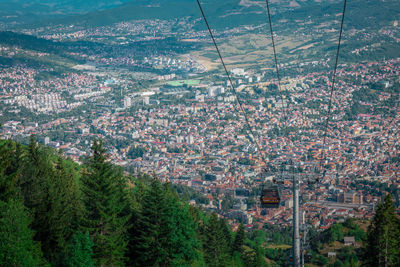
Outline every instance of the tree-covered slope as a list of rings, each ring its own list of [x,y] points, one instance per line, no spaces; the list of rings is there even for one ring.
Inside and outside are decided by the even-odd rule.
[[[225,220],[218,218],[216,214],[208,214],[183,202],[169,184],[162,184],[157,178],[146,176],[135,177],[125,176],[121,167],[111,164],[100,141],[95,141],[92,147],[92,153],[82,165],[78,165],[52,149],[39,145],[33,138],[27,147],[9,140],[0,140],[0,262],[2,266],[74,266],[214,266],[217,261],[219,266],[241,266],[242,261],[252,261],[252,257],[242,258],[240,254],[244,239],[236,236]],[[239,235],[243,237],[243,226]]]

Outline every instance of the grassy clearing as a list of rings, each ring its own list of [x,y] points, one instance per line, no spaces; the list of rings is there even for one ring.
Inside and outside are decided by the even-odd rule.
[[[338,250],[344,247],[344,244],[341,242],[336,241],[331,244],[327,246],[323,249],[321,250],[320,254],[325,255],[329,254],[328,253],[328,252]]]
[[[190,86],[198,85],[200,82],[200,80],[182,80],[180,81],[174,81],[168,82],[168,85],[175,86],[181,86],[185,85]]]
[[[272,249],[290,249],[292,246],[284,244],[268,244],[270,245],[266,245],[265,248]]]
[[[241,67],[256,67],[267,66],[271,64],[273,57],[273,52],[271,43],[269,38],[262,34],[248,34],[233,38],[217,40],[221,53],[228,68]],[[303,38],[301,39],[295,36],[280,36],[276,42],[277,54],[290,54],[289,51],[301,47],[306,50],[306,45],[312,47],[313,44],[309,45],[309,40]],[[198,58],[200,62],[210,70],[217,68],[221,64],[213,47],[207,46],[195,56]]]

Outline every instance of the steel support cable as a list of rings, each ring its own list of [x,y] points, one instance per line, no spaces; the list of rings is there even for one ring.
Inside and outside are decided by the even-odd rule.
[[[288,126],[287,123],[289,105],[287,101],[286,104],[286,109],[285,107],[282,93],[281,84],[281,77],[279,73],[278,58],[276,55],[276,48],[274,34],[272,27],[271,11],[269,7],[269,0],[264,0],[267,5],[267,9],[269,26],[269,30],[271,35],[271,39],[272,47],[274,54],[274,58],[275,66],[276,76],[278,80],[278,85],[279,95],[281,99],[282,104],[282,108],[284,127],[285,131],[284,133],[286,137],[287,135]]]
[[[287,126],[288,110],[288,102],[286,102],[286,107],[285,109],[284,101],[281,88],[281,78],[279,72],[279,68],[277,58],[276,48],[273,30],[272,25],[272,21],[270,11],[269,2],[270,1],[266,0],[267,10],[268,19],[270,32],[271,39],[273,50],[275,67],[278,83],[278,89],[282,104],[282,109],[284,125],[284,136],[283,137],[287,136],[288,124]]]
[[[287,127],[287,120],[286,120],[288,113],[287,115],[288,104],[286,104],[286,110],[284,107],[284,101],[281,88],[281,79],[280,77],[278,64],[276,52],[276,48],[274,36],[273,32],[272,23],[270,12],[269,2],[270,1],[266,0],[267,9],[269,24],[271,39],[272,44],[273,48],[274,60],[275,64],[275,68],[278,81],[278,88],[282,104],[283,111],[284,115],[284,119],[285,127]]]
[[[209,25],[202,7],[200,2],[201,1],[197,0],[197,2],[203,18],[205,22],[210,35],[219,57],[224,69],[232,90],[238,103],[240,110],[243,114],[245,119],[245,121],[251,135],[251,138],[248,134],[250,140],[254,143],[255,143],[258,149],[262,159],[264,162],[265,166],[267,166],[267,161],[262,150],[260,145],[256,139],[255,140],[255,135],[248,118],[247,117],[245,110],[244,110],[242,102],[239,97],[235,87],[234,86],[231,78],[227,69],[224,61],[220,51],[216,42],[213,34]]]
[[[322,163],[326,157],[325,149],[324,148],[326,144],[327,132],[329,124],[331,114],[332,106],[332,101],[335,84],[336,78],[337,68],[340,50],[342,36],[344,21],[345,13],[347,2],[347,0],[344,0],[340,30],[338,43],[334,68],[332,76],[332,84],[329,99],[328,108],[328,112],[325,124],[325,126],[323,138],[323,149],[319,165],[321,169],[322,167]],[[324,177],[325,179],[325,172],[323,172],[322,180]]]

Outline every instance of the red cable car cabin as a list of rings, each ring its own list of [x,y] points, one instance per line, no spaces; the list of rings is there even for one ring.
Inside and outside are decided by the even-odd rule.
[[[277,186],[273,186],[265,189],[263,187],[262,192],[262,194],[260,198],[261,206],[263,208],[278,208],[280,204],[280,197],[279,190]]]

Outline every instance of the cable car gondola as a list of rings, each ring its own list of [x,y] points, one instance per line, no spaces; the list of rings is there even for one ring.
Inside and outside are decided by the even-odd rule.
[[[262,209],[263,208],[278,208],[280,205],[280,195],[279,191],[278,186],[273,186],[266,188],[262,188],[262,193],[260,199]]]

